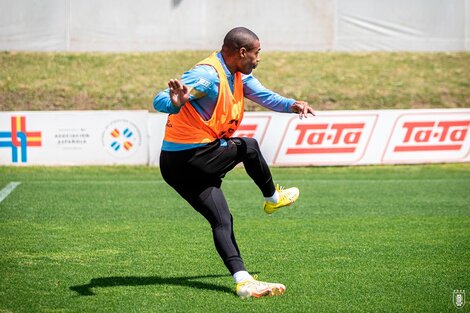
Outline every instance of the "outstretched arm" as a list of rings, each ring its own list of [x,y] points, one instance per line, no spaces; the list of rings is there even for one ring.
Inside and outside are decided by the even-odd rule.
[[[168,88],[158,93],[154,99],[153,105],[156,110],[163,113],[177,114],[184,105],[186,103],[203,97],[210,93],[214,88],[212,72],[210,71],[211,67],[207,65],[200,65],[202,66],[197,66],[186,72],[182,75],[181,79],[172,79],[168,81]],[[217,76],[215,69],[214,71],[215,78]],[[218,90],[216,86],[214,90]]]

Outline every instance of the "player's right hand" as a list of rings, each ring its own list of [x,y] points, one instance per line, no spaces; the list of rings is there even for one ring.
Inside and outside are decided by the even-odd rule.
[[[190,92],[190,88],[187,86],[183,84],[177,79],[171,79],[168,83],[170,94],[170,99],[173,105],[177,107],[181,106],[189,100]]]

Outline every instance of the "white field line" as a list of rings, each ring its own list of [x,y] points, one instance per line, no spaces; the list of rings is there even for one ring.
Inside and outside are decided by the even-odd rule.
[[[20,182],[12,182],[8,184],[1,190],[0,191],[0,203],[15,189],[19,184],[20,186]]]

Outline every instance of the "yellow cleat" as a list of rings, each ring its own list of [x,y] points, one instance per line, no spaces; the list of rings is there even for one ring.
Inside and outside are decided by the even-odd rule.
[[[236,285],[236,292],[238,296],[242,299],[244,299],[252,297],[256,298],[274,296],[279,296],[285,293],[286,288],[283,284],[275,283],[262,282],[257,280],[254,278],[252,279],[241,282]]]
[[[280,208],[286,206],[288,206],[295,202],[298,198],[300,193],[299,189],[295,187],[284,189],[278,185],[277,184],[276,189],[279,193],[279,201],[276,203],[274,203],[266,201],[264,203],[264,209],[265,213],[270,214],[274,213],[275,212]]]

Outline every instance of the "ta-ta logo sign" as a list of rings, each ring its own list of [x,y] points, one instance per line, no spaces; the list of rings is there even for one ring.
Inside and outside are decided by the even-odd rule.
[[[5,148],[10,149],[11,153],[11,163],[18,163],[19,161],[23,163],[27,163],[27,155],[28,147],[41,147],[42,143],[42,133],[39,131],[27,131],[26,118],[25,116],[11,116],[10,127],[10,131],[0,131],[0,148]]]
[[[362,158],[364,154],[377,120],[377,115],[373,114],[369,115],[352,115],[330,115],[316,116],[315,118],[299,120],[298,118],[293,118],[289,123],[273,163],[280,165],[341,164],[351,164],[357,162]]]
[[[395,152],[429,151],[446,151],[461,150],[467,134],[470,123],[470,120],[465,121],[435,121],[413,122],[406,122],[402,125],[406,130],[402,145],[397,145],[394,149]]]
[[[469,132],[470,124],[470,117],[468,113],[459,113],[439,113],[405,114],[398,118],[396,122],[383,157],[383,162],[406,162],[455,161],[463,160],[468,154],[470,150]]]
[[[334,123],[332,124],[301,124],[296,126],[296,130],[299,131],[295,147],[289,148],[288,147],[287,154],[305,154],[328,153],[354,153],[356,149],[364,129],[365,123]]]
[[[254,138],[258,125],[256,124],[250,124],[248,125],[242,125],[239,127],[234,135],[234,137],[243,137]]]
[[[244,137],[253,138],[257,139],[260,145],[262,144],[269,124],[271,119],[271,116],[258,115],[256,116],[245,116],[245,117],[235,133],[234,132],[233,137]]]

